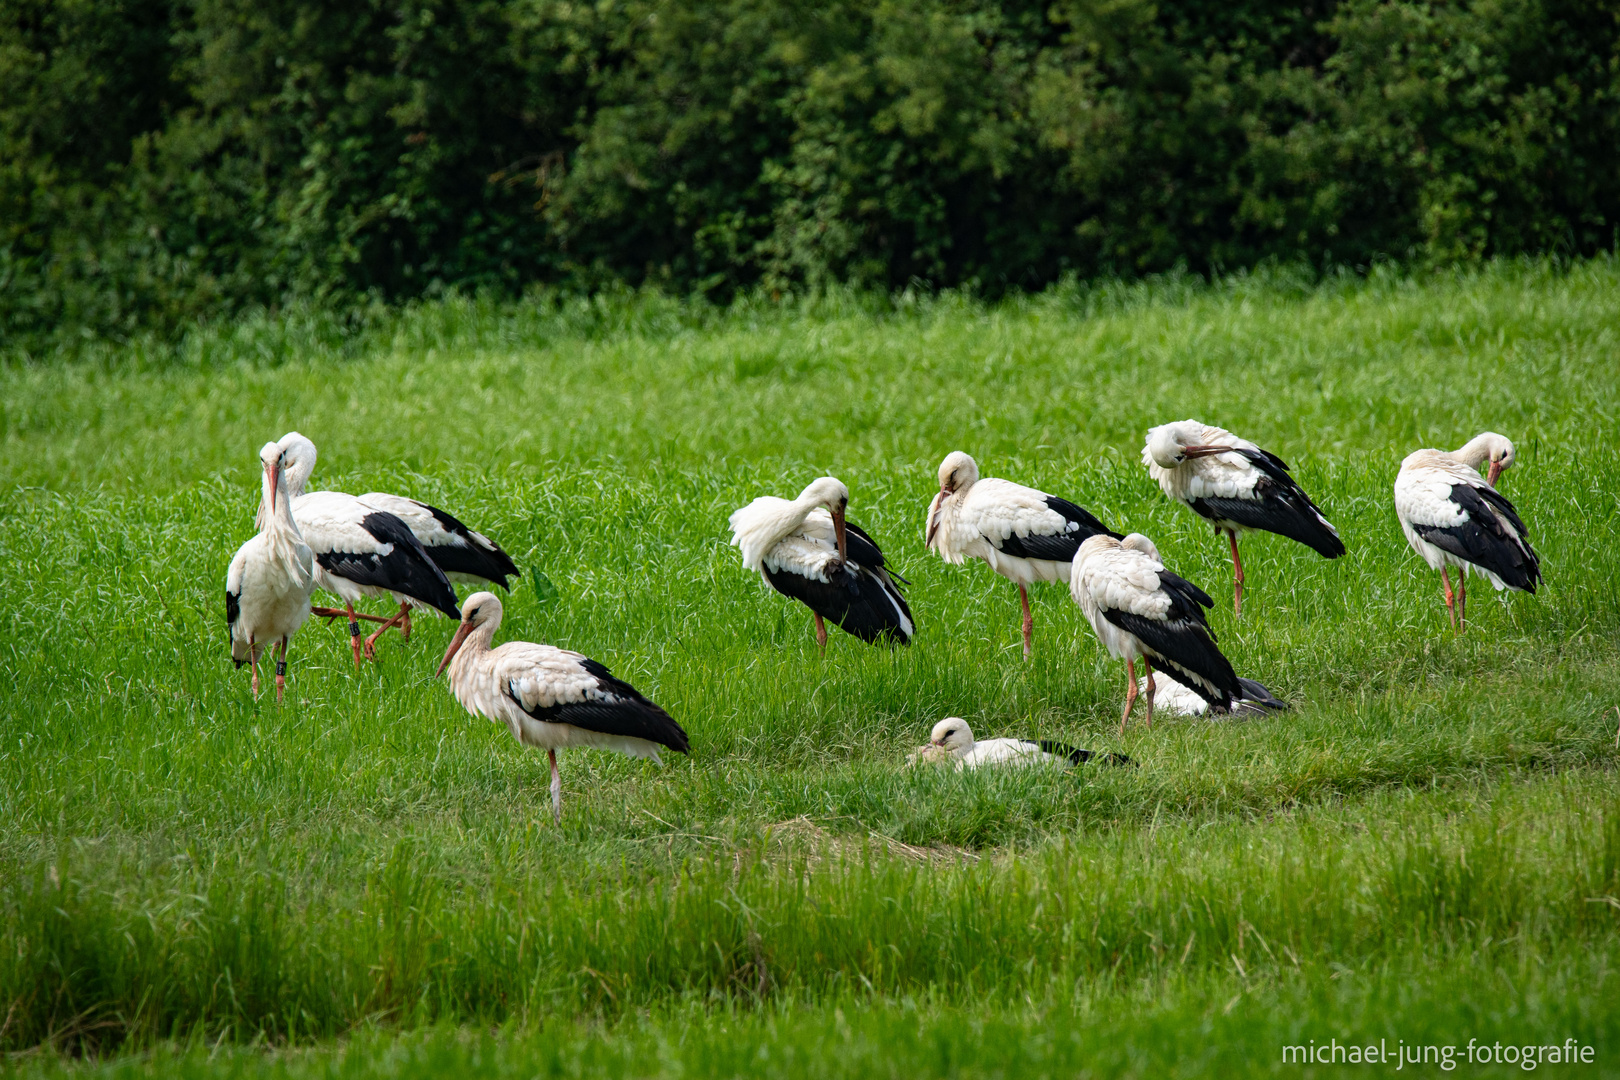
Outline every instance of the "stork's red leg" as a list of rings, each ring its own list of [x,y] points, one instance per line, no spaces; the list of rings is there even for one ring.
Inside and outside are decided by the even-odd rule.
[[[1455,598],[1450,581],[1447,567],[1442,566],[1443,594],[1454,633],[1457,629],[1457,622],[1455,606]]]
[[[361,641],[358,617],[351,602],[346,602],[346,611],[349,621],[349,630],[355,665],[358,671],[361,665]]]
[[[375,659],[375,646],[377,639],[389,629],[400,623],[404,619],[408,618],[409,608],[408,604],[401,603],[399,612],[392,618],[384,622],[382,626],[365,640],[364,647],[365,654],[368,659]]]
[[[560,774],[554,747],[548,751],[550,762],[550,790],[555,823],[560,824],[561,816],[561,791]]]
[[[288,646],[288,639],[284,636],[280,643],[277,658],[275,679],[276,691],[276,700],[278,705],[282,703],[285,685],[286,663],[286,654]]]
[[[1459,568],[1459,579],[1457,585],[1457,626],[1459,634],[1466,632],[1466,584],[1467,572]]]
[[[1027,587],[1023,583],[1019,583],[1018,588],[1021,602],[1023,619],[1022,626],[1024,653],[1026,659],[1032,655],[1032,641],[1033,619],[1028,597]]]
[[[1126,702],[1120,729],[1120,735],[1123,736],[1132,707],[1138,694],[1137,683],[1133,660],[1127,658],[1127,667],[1128,685]]]
[[[249,657],[251,676],[251,690],[253,698],[257,699],[259,692],[259,678],[257,662],[258,654],[255,642],[250,638],[249,651]]]
[[[1151,730],[1151,724],[1156,686],[1153,670],[1150,661],[1144,656],[1144,666],[1146,671],[1147,687],[1145,695],[1146,701],[1146,725]]]
[[[400,625],[403,640],[408,642],[410,638],[412,630],[412,625],[410,611],[408,605],[406,605]]]
[[[1239,554],[1236,531],[1227,531],[1235,574],[1234,595],[1234,615],[1240,615],[1244,580],[1244,575]]]
[[[818,645],[824,654],[827,642],[827,634],[824,620],[821,614],[817,613],[814,616],[814,623]]]
[[[361,612],[354,612],[352,608],[347,609],[312,606],[310,612],[312,616],[330,619],[351,616],[355,619],[381,623],[388,621],[390,617],[379,616]]]

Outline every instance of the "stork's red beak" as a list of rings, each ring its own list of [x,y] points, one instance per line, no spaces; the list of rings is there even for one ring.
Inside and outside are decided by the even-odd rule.
[[[473,629],[473,625],[468,621],[463,620],[459,625],[456,632],[450,642],[442,660],[435,672],[435,677],[441,674],[451,661]]]
[[[1498,479],[1504,467],[1502,462],[1498,461],[1493,461],[1489,464],[1487,479],[1489,485],[1495,487]]]
[[[832,517],[838,554],[841,560],[847,558],[847,549],[845,515],[844,510],[840,509],[832,511]]]
[[[264,468],[270,491],[270,507],[273,514],[275,512],[279,495],[279,469],[273,464],[267,464]]]
[[[1190,446],[1183,448],[1183,456],[1189,460],[1210,456],[1231,451],[1231,447],[1215,445],[1200,445],[1198,446]]]

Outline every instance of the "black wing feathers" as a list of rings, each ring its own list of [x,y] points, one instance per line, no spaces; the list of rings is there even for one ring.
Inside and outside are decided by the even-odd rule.
[[[240,616],[240,609],[239,594],[227,590],[225,596],[226,602],[225,607],[227,626],[233,628]]]
[[[1121,766],[1131,764],[1131,759],[1124,755],[1115,753],[1100,754],[1086,749],[1079,749],[1058,741],[1042,739],[1036,743],[1043,752],[1066,759],[1073,765],[1079,765],[1096,758],[1108,764]]]
[[[909,607],[895,585],[885,581],[886,573],[846,563],[842,569],[832,573],[830,583],[786,571],[773,571],[768,564],[764,567],[766,579],[777,591],[800,602],[847,632],[868,642],[889,641],[909,644],[909,637],[899,613],[903,612],[907,623],[911,618]]]
[[[460,573],[480,578],[497,584],[508,592],[507,576],[520,576],[520,572],[508,555],[492,540],[488,540],[489,548],[484,547],[461,521],[445,511],[427,504],[422,504],[445,531],[460,538],[464,544],[435,545],[426,549],[430,558],[446,573]]]
[[[658,744],[682,753],[689,753],[688,736],[678,723],[664,710],[627,683],[613,676],[605,666],[586,657],[581,666],[596,679],[598,696],[581,701],[526,708],[508,685],[507,695],[529,715],[539,720],[566,724],[598,733],[635,738]]]
[[[460,614],[454,592],[444,574],[432,560],[403,520],[390,513],[374,511],[362,518],[361,525],[379,543],[391,545],[391,551],[385,555],[375,553],[325,552],[316,555],[317,562],[331,574],[360,584],[378,587],[402,594],[432,606],[451,618],[459,620]]]
[[[1062,562],[1071,562],[1083,541],[1094,535],[1106,535],[1120,540],[1120,535],[1110,530],[1090,512],[1073,503],[1055,496],[1047,496],[1045,500],[1047,506],[1065,519],[1066,527],[1062,533],[1043,534],[1031,533],[1022,537],[1015,533],[1002,540],[993,542],[1000,551],[1015,557]]]
[[[1261,712],[1290,710],[1291,705],[1275,697],[1268,688],[1254,680],[1239,677],[1239,682],[1242,690],[1240,706],[1249,706],[1251,711]]]
[[[1451,489],[1450,499],[1468,513],[1469,520],[1455,526],[1441,527],[1414,524],[1413,529],[1423,539],[1447,552],[1495,574],[1511,588],[1534,593],[1541,578],[1539,559],[1525,537],[1525,529],[1511,503],[1493,488],[1456,483]],[[1504,526],[1502,518],[1506,518],[1512,529]],[[1502,512],[1500,519],[1492,509]]]
[[[1170,618],[1163,621],[1109,608],[1102,613],[1109,621],[1138,638],[1155,656],[1156,664],[1170,676],[1211,701],[1224,706],[1231,700],[1242,696],[1242,687],[1229,661],[1220,651],[1213,634],[1203,620],[1201,611],[1195,619],[1177,614],[1173,609]],[[1208,684],[1201,686],[1189,681],[1191,676]],[[1224,697],[1220,700],[1211,698],[1211,691]]]
[[[1253,498],[1229,498],[1209,497],[1192,500],[1190,504],[1200,515],[1215,521],[1228,521],[1246,528],[1275,533],[1304,544],[1326,558],[1335,558],[1345,553],[1344,543],[1331,528],[1324,524],[1325,516],[1291,476],[1285,462],[1266,451],[1234,448],[1233,452],[1251,462],[1263,475],[1254,487]]]

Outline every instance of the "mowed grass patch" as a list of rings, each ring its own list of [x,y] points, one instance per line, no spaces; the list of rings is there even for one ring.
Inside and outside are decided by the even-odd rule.
[[[1387,974],[1356,1006],[1376,1017],[1406,971],[1419,998],[1462,984],[1527,986],[1512,970],[1545,968],[1515,999],[1546,1035],[1575,1015],[1596,1038],[1614,1025],[1606,1008],[1552,1000],[1615,953],[1620,680],[1620,469],[1612,457],[1619,267],[1603,260],[1569,267],[1514,266],[1421,281],[1388,276],[1302,288],[1281,277],[1065,291],[987,307],[955,296],[880,305],[854,297],[717,312],[646,298],[512,308],[461,299],[422,306],[340,339],[314,319],[256,319],[197,332],[176,354],[110,353],[99,363],[0,370],[0,671],[7,703],[0,724],[0,1043],[102,1051],[172,1039],[296,1042],[376,1027],[369,1055],[399,1027],[477,1022],[556,1032],[582,1070],[729,1067],[697,1041],[668,1050],[673,1031],[745,1031],[741,1045],[832,1044],[837,1010],[875,1009],[861,1039],[921,1062],[899,1033],[984,1024],[1027,1042],[1047,1007],[1083,1032],[1099,1017],[1206,1019],[1260,976],[1273,1000],[1328,1019],[1345,970]],[[430,614],[357,673],[340,628],[312,620],[292,643],[288,704],[252,700],[226,651],[220,591],[228,558],[253,529],[259,445],[295,427],[321,447],[315,486],[423,497],[497,537],[521,566],[501,636],[551,642],[597,657],[668,708],[690,732],[694,754],[656,766],[595,753],[564,755],[565,821],[550,824],[544,760],[460,709],[431,674],[452,627]],[[975,453],[984,472],[1041,486],[1156,540],[1168,564],[1217,598],[1211,620],[1236,668],[1296,704],[1286,715],[1220,723],[1168,720],[1116,734],[1124,680],[1061,587],[1035,589],[1036,656],[1021,659],[1016,591],[981,565],[946,567],[920,543],[938,460],[954,448]],[[910,649],[874,648],[837,633],[819,656],[807,613],[748,577],[726,540],[726,515],[759,493],[790,495],[825,471],[851,485],[851,511],[907,577],[919,633]],[[1520,464],[1501,483],[1529,524],[1548,579],[1537,596],[1500,597],[1476,581],[1468,636],[1450,636],[1435,576],[1404,545],[1389,498],[1398,461],[1417,446],[1454,447],[1484,428],[1516,439]],[[1283,456],[1342,531],[1350,553],[1332,562],[1274,536],[1245,539],[1245,617],[1233,620],[1225,545],[1153,486],[1138,458],[1147,425],[1190,415],[1230,427]],[[901,767],[936,719],[955,714],[982,736],[1039,735],[1130,755],[1137,767],[965,776]],[[1108,1072],[1170,1061],[1158,1047],[1147,1057],[1087,1057]],[[430,1035],[399,1052],[474,1046],[459,1036]],[[542,1060],[516,1034],[511,1069]]]

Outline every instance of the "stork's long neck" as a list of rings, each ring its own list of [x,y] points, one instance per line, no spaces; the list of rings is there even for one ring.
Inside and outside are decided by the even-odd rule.
[[[1484,433],[1472,439],[1462,447],[1451,454],[1469,468],[1476,469],[1491,455],[1494,436],[1490,433]]]
[[[289,501],[305,494],[306,488],[313,471],[315,463],[312,457],[300,457],[286,471],[284,482],[285,490]]]
[[[290,494],[287,489],[284,475],[271,507],[272,492],[271,481],[268,475],[264,480],[258,519],[259,528],[272,552],[284,562],[290,575],[299,580],[305,580],[313,572],[300,556],[298,549],[304,545],[302,534],[292,514]]]
[[[467,670],[487,656],[492,650],[493,639],[502,619],[497,615],[476,627],[470,632],[452,660],[450,667],[450,676],[453,683],[457,682]]]

